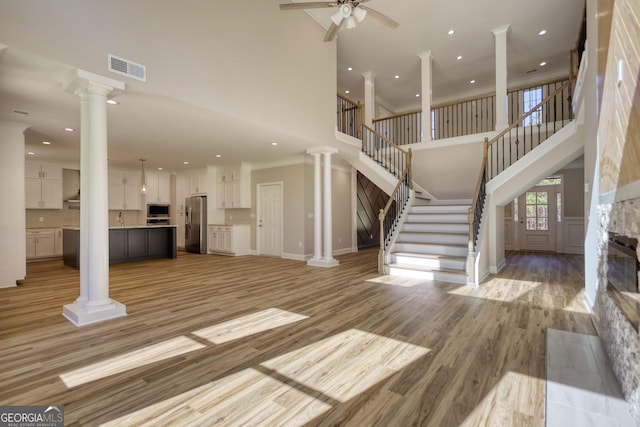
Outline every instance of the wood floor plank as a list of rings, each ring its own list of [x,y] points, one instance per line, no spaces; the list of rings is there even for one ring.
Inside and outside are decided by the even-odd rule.
[[[376,271],[376,249],[339,257],[340,266],[329,269],[309,267],[303,262],[262,257],[226,257],[179,253],[178,258],[110,266],[110,295],[127,306],[128,317],[77,329],[61,316],[62,306],[77,298],[79,272],[55,260],[28,264],[27,277],[18,287],[0,290],[0,405],[65,404],[66,425],[156,425],[418,426],[544,425],[545,330],[551,328],[596,335],[583,302],[583,260],[581,256],[510,252],[504,271],[476,288],[437,282],[379,276]]]

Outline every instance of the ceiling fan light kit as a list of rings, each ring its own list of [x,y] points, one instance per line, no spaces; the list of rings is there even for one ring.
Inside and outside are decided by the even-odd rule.
[[[395,29],[399,24],[393,20],[380,12],[360,5],[369,0],[337,0],[333,2],[318,2],[292,3],[280,4],[280,10],[310,9],[325,8],[338,8],[338,11],[331,15],[331,24],[325,36],[324,41],[332,41],[335,37],[339,29],[346,23],[346,28],[350,30],[354,28],[368,16],[372,22],[390,29]]]

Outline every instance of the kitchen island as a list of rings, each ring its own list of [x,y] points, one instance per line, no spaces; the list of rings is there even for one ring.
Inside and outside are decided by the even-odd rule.
[[[161,258],[177,258],[176,225],[159,225],[152,226],[109,227],[109,264],[131,262]],[[80,264],[79,256],[80,238],[80,228],[63,228],[63,263],[79,270]]]

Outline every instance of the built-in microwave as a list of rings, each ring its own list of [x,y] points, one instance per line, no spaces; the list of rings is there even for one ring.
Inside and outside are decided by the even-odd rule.
[[[170,204],[147,204],[147,218],[170,218]]]

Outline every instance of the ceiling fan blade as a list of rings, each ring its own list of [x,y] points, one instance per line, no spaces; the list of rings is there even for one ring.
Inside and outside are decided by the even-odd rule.
[[[389,29],[396,29],[399,25],[397,22],[385,15],[375,10],[365,6],[359,5],[360,8],[367,11],[365,18],[380,25]]]
[[[292,3],[280,4],[279,6],[281,10],[286,10],[307,9],[324,8],[335,7],[338,5],[337,2],[308,2],[306,3]]]
[[[324,40],[325,42],[329,42],[334,40],[339,30],[343,25],[346,19],[342,19],[339,25],[337,25],[333,22],[331,22],[331,24],[325,36]]]

